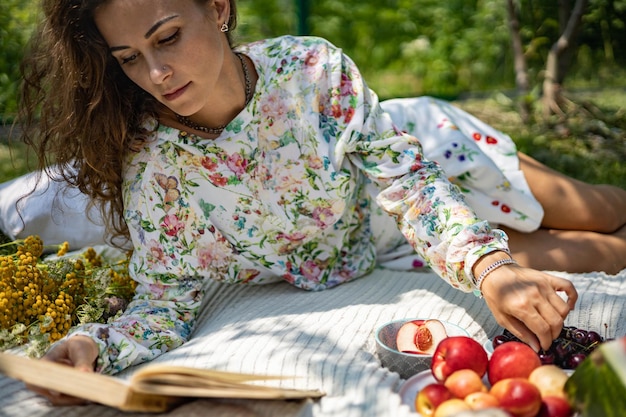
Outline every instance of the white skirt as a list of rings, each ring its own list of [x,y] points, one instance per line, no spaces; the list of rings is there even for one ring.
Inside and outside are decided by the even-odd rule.
[[[531,232],[539,228],[544,213],[542,207],[532,194],[519,165],[516,146],[510,137],[449,103],[429,97],[394,99],[381,102],[381,106],[391,117],[398,128],[418,138],[422,145],[425,157],[438,163],[452,182],[459,186],[468,204],[480,218],[487,220],[495,226],[504,225],[522,232]],[[372,220],[372,227],[377,237],[381,264],[389,266],[386,261],[413,253],[408,245],[398,245],[402,240],[394,221],[379,209]],[[408,260],[413,268],[424,265],[419,258],[402,260],[404,266]]]

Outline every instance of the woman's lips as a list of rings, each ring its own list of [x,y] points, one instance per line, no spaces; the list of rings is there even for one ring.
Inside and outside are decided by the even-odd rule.
[[[190,83],[189,83],[184,86],[170,93],[165,94],[162,96],[169,101],[170,101],[174,100],[182,95],[186,90]]]

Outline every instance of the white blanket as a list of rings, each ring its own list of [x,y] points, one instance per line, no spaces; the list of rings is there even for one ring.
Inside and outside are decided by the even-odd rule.
[[[271,416],[360,417],[364,416],[393,417],[410,416],[409,406],[402,405],[398,392],[403,382],[398,375],[380,366],[375,354],[374,329],[390,320],[413,317],[431,317],[459,324],[481,343],[501,332],[482,299],[455,290],[431,273],[412,273],[378,269],[367,277],[326,291],[314,293],[298,290],[285,283],[262,286],[232,286],[216,283],[209,284],[207,299],[193,338],[185,345],[156,359],[160,362],[233,371],[301,376],[297,380],[284,382],[285,386],[320,388],[328,395],[314,403],[198,400],[171,411],[167,416]],[[567,324],[598,331],[609,337],[626,335],[626,270],[615,276],[598,273],[576,275],[556,273],[573,281],[581,294],[576,309],[568,316]],[[30,416],[71,417],[78,416],[119,417],[130,415],[97,405],[56,408],[24,388],[20,382],[0,377],[0,416],[15,417]],[[132,368],[120,376],[126,377],[132,373]]]

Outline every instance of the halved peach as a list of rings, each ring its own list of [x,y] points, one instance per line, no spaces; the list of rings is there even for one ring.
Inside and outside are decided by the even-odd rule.
[[[422,354],[433,354],[438,343],[447,337],[447,333],[444,325],[439,320],[433,319],[427,320],[416,320],[410,321],[402,325],[397,334],[396,341],[398,351],[405,353]]]

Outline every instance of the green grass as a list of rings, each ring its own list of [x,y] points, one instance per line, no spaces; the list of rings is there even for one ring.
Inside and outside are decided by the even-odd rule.
[[[9,125],[0,125],[0,183],[7,181],[29,172],[28,160],[27,158],[28,154],[26,146],[19,141],[19,131],[13,128]],[[0,120],[3,118],[0,114]]]
[[[25,145],[11,143],[10,147],[6,142],[0,141],[0,182],[4,182],[17,177],[28,172],[28,169],[25,156],[26,154]]]
[[[9,139],[9,128],[0,126],[0,183],[8,181],[26,173],[30,171],[27,165],[27,149],[24,144],[17,141],[13,136]],[[5,243],[11,240],[0,231],[0,244]],[[2,254],[2,249],[0,249],[0,254]]]
[[[566,123],[559,123],[552,119],[550,123],[538,122],[527,125],[523,125],[512,101],[500,94],[487,99],[474,99],[455,102],[456,104],[511,136],[520,150],[556,170],[583,181],[591,183],[612,184],[626,189],[626,89],[616,89],[597,92],[589,92],[573,94],[568,96],[572,103],[568,110],[569,117]],[[534,114],[535,120],[542,120],[540,115]]]

